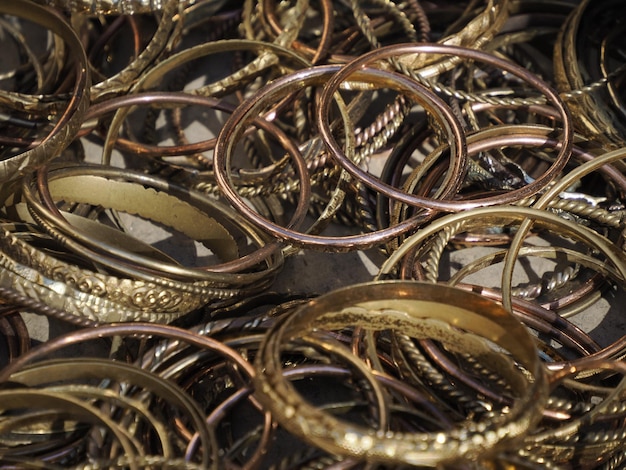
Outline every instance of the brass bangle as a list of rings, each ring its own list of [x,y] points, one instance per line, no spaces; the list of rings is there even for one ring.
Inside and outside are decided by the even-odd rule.
[[[206,283],[191,284],[187,290],[178,290],[175,286],[169,286],[164,282],[158,283],[109,275],[85,268],[62,260],[31,243],[23,234],[29,234],[13,224],[3,224],[0,245],[1,258],[9,257],[25,267],[31,267],[33,273],[39,273],[45,278],[72,288],[95,298],[107,299],[114,303],[114,309],[125,308],[138,311],[148,321],[160,318],[172,320],[180,315],[190,312],[215,299],[229,298],[236,292],[226,289],[212,288]],[[105,321],[104,316],[91,317],[95,321]]]
[[[626,372],[623,361],[611,361],[590,359],[575,366],[571,365],[553,371],[549,377],[550,384],[554,397],[547,406],[563,416],[560,421],[547,420],[534,432],[530,432],[517,454],[523,457],[532,457],[548,460],[558,465],[568,465],[574,461],[581,467],[597,468],[598,464],[608,463],[617,458],[618,463],[623,457],[623,421],[626,411],[623,396],[626,383],[624,376]],[[582,402],[574,403],[562,396],[562,392],[582,395]],[[596,427],[599,422],[603,423],[600,429]],[[608,378],[613,384],[607,383]]]
[[[564,176],[555,184],[548,189],[535,203],[533,207],[537,209],[544,209],[551,199],[571,185],[571,183],[577,181],[585,175],[590,173],[606,165],[622,160],[626,155],[625,149],[619,149],[600,156],[581,165]],[[515,258],[521,246],[522,240],[528,231],[532,226],[532,220],[526,220],[519,225],[518,232],[512,241],[509,251],[505,257],[502,278],[503,304],[506,309],[510,308],[510,301],[511,297],[510,288],[510,283],[513,273],[513,258]],[[623,254],[614,246],[608,245],[604,252],[608,250],[612,252],[609,256],[613,259],[616,267],[624,279],[623,264],[625,261],[622,256],[620,261],[618,257]]]
[[[38,183],[38,189],[44,198],[39,203],[27,177],[23,186],[23,194],[33,214],[39,217],[38,223],[44,223],[51,234],[64,233],[61,242],[99,263],[134,277],[150,279],[153,275],[186,282],[207,281],[215,283],[214,287],[233,287],[249,285],[271,277],[281,265],[281,255],[271,250],[263,250],[268,240],[217,202],[198,193],[194,193],[159,178],[137,172],[102,166],[69,165],[51,169],[47,176],[50,180],[50,189],[44,177]],[[125,202],[119,196],[106,191],[98,195],[82,188],[58,187],[64,192],[69,189],[73,197],[92,204],[115,205],[117,209],[133,212],[153,220],[159,220],[192,237],[199,235],[199,239],[212,244],[216,243],[217,253],[222,253],[225,263],[221,265],[192,268],[155,260],[140,254],[133,254],[123,247],[97,242],[88,234],[80,231],[58,215],[49,191],[54,192],[54,181],[73,177],[90,179],[95,183],[109,187],[129,185],[145,197],[159,201],[155,206],[148,205],[129,207],[130,200]],[[239,248],[229,230],[241,231],[262,249],[258,252],[239,258]],[[159,212],[160,203],[172,205],[173,212],[168,215]],[[259,263],[267,265],[265,271],[244,272]],[[198,220],[203,220],[204,229],[199,231]],[[182,209],[185,219],[178,218]],[[114,181],[121,177],[128,182]],[[151,186],[150,190],[141,185]],[[162,218],[172,217],[168,221]]]
[[[90,76],[87,64],[87,58],[82,44],[69,24],[58,14],[53,10],[22,0],[17,0],[9,2],[3,2],[0,6],[0,14],[13,15],[33,22],[49,30],[60,37],[68,47],[68,52],[76,63],[74,67],[75,77],[67,104],[50,132],[32,148],[27,149],[2,161],[0,167],[0,181],[6,182],[20,177],[59,155],[70,143],[80,126],[89,102],[88,88],[90,84]]]
[[[555,214],[542,210],[530,208],[511,206],[495,206],[475,209],[445,216],[433,222],[405,240],[403,244],[388,257],[375,278],[380,279],[393,272],[404,256],[431,236],[446,228],[458,223],[464,224],[472,220],[482,226],[489,220],[496,224],[515,220],[519,225],[517,237],[521,233],[520,229],[526,223],[539,224],[543,227],[556,230],[560,234],[575,239],[589,245],[600,252],[611,266],[619,279],[626,279],[626,259],[613,243],[593,230],[562,218]],[[622,357],[626,348],[624,337],[592,354],[592,356],[602,358],[615,358]],[[508,293],[509,300],[507,310],[512,312],[510,292],[510,272],[506,273],[506,260],[505,262],[502,285],[503,305],[507,305],[504,296]],[[610,157],[618,158],[619,152],[615,152],[603,160],[593,160],[587,164],[601,166],[610,162]],[[519,245],[514,248],[509,248],[506,255],[511,262],[515,260],[520,249]],[[523,236],[519,241],[523,241]]]
[[[95,328],[85,328],[56,337],[33,349],[0,371],[0,381],[7,381],[15,374],[19,375],[21,370],[39,367],[43,374],[46,369],[46,362],[40,362],[56,352],[60,352],[65,348],[76,346],[98,339],[118,337],[129,339],[134,337],[160,339],[179,342],[222,357],[233,364],[233,370],[238,374],[242,372],[249,377],[254,374],[254,368],[233,349],[217,340],[173,326],[149,324],[140,323],[102,325]],[[126,382],[136,385],[138,389],[132,386],[128,389],[141,396],[143,390],[159,395],[185,411],[195,430],[199,435],[199,446],[184,459],[200,462],[203,468],[219,469],[220,462],[215,431],[206,424],[204,414],[195,400],[186,394],[177,386],[163,376],[167,371],[153,372],[141,365],[141,358],[137,358],[139,365],[131,365],[118,361],[86,359],[75,368],[69,367],[65,361],[58,361],[52,364],[64,371],[65,375],[74,376],[78,379],[85,374],[89,377],[101,378],[107,377],[118,383]],[[45,375],[45,381],[54,381],[55,375]],[[88,366],[89,362],[94,364],[98,367]],[[192,457],[197,455],[198,459]]]
[[[509,316],[495,304],[473,294],[441,286],[411,282],[392,281],[357,285],[337,290],[313,300],[287,317],[282,317],[270,331],[261,345],[255,363],[257,370],[255,381],[258,398],[271,409],[279,423],[302,438],[319,446],[334,454],[358,457],[373,461],[433,466],[445,462],[480,459],[500,446],[506,447],[506,441],[519,439],[538,419],[547,396],[545,373],[536,353],[533,341],[521,323]],[[507,415],[496,416],[491,420],[479,422],[464,421],[451,429],[430,433],[399,433],[391,430],[378,432],[365,427],[347,423],[317,409],[303,400],[283,376],[280,358],[281,348],[291,340],[310,334],[316,328],[337,329],[349,325],[377,329],[400,329],[418,337],[432,335],[443,342],[453,325],[481,337],[486,337],[511,353],[528,374],[518,385],[518,399]]]

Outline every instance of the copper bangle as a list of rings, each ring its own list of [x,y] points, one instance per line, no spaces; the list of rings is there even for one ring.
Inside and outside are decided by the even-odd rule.
[[[267,85],[256,96],[241,104],[226,122],[218,137],[214,154],[215,177],[224,195],[235,208],[255,224],[282,240],[286,240],[293,244],[309,248],[336,251],[345,251],[364,248],[379,244],[402,233],[414,224],[413,220],[408,221],[387,229],[362,235],[339,237],[331,237],[301,234],[288,227],[280,227],[268,221],[249,208],[241,199],[232,186],[232,177],[229,170],[234,145],[251,119],[268,103],[287,92],[297,91],[306,83],[312,85],[325,84],[327,78],[339,69],[333,66],[319,66],[284,76]],[[399,88],[405,93],[413,95],[416,100],[423,102],[447,129],[454,144],[452,151],[450,183],[442,192],[453,192],[462,179],[460,175],[464,166],[465,150],[465,141],[457,120],[434,95],[411,80],[396,74],[374,70],[360,71],[359,79],[366,82],[372,80],[390,87]],[[432,200],[434,205],[443,203]]]
[[[470,202],[435,201],[407,194],[387,185],[352,163],[346,156],[343,149],[336,141],[329,126],[328,118],[332,96],[339,88],[341,84],[362,67],[384,59],[419,54],[432,54],[453,55],[486,63],[495,66],[520,78],[541,92],[560,115],[562,142],[551,168],[534,181],[519,190],[518,198],[532,195],[550,183],[562,170],[568,161],[573,141],[573,130],[568,109],[556,92],[541,80],[521,67],[484,52],[459,47],[428,44],[405,44],[384,47],[364,55],[348,64],[329,79],[321,94],[317,115],[320,128],[320,133],[334,160],[353,176],[372,188],[390,198],[411,205],[445,211],[457,211],[479,206],[484,206],[503,203],[499,196],[489,196]]]

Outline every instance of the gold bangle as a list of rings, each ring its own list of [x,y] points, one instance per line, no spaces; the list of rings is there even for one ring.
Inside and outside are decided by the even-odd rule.
[[[78,13],[96,15],[115,15],[132,14],[153,13],[161,11],[167,8],[168,0],[33,0],[38,3],[54,7],[63,10],[68,10],[72,13]],[[176,0],[184,6],[193,0]]]
[[[31,21],[48,29],[62,39],[68,47],[68,52],[76,63],[74,67],[76,76],[72,90],[66,106],[59,118],[54,124],[51,132],[33,147],[6,159],[0,162],[0,182],[6,182],[20,177],[59,155],[70,143],[79,129],[89,103],[89,93],[90,77],[87,58],[82,43],[68,23],[58,14],[53,10],[22,0],[0,3],[0,14],[12,15]]]
[[[264,338],[255,361],[257,372],[255,383],[259,400],[270,409],[280,424],[301,438],[334,454],[357,457],[373,461],[431,466],[465,459],[478,460],[499,449],[515,444],[540,418],[548,394],[546,375],[531,337],[523,325],[497,305],[475,294],[444,286],[413,282],[388,281],[355,285],[333,291],[307,303],[288,316],[281,317]],[[397,329],[416,337],[433,337],[441,341],[454,343],[466,333],[487,339],[510,353],[520,369],[516,385],[518,397],[506,414],[476,422],[466,420],[451,429],[428,433],[402,433],[391,430],[379,431],[342,421],[305,402],[282,374],[281,346],[292,340],[309,335],[316,329],[339,329],[348,326],[360,326],[374,330]],[[453,348],[464,348],[460,345],[449,344]],[[502,354],[493,350],[489,352],[483,354]],[[452,334],[458,328],[461,335]]]

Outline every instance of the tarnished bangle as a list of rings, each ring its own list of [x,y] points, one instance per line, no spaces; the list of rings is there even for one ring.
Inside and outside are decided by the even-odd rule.
[[[254,368],[233,349],[214,339],[171,326],[139,323],[105,325],[74,331],[50,340],[24,355],[0,371],[0,381],[15,380],[20,376],[33,378],[46,390],[54,385],[55,379],[62,376],[71,381],[81,381],[88,378],[101,379],[105,377],[113,384],[128,384],[127,396],[146,400],[154,406],[166,405],[156,417],[168,420],[168,431],[175,430],[174,421],[184,416],[183,423],[188,426],[192,435],[174,436],[179,445],[176,450],[180,455],[181,460],[198,463],[204,468],[219,469],[220,462],[216,431],[206,421],[206,413],[198,402],[170,380],[166,380],[168,369],[153,372],[143,367],[138,359],[138,366],[118,361],[86,358],[75,363],[76,367],[71,367],[71,361],[59,360],[45,361],[52,354],[98,339],[117,337],[130,340],[134,337],[160,339],[182,343],[202,352],[217,355],[224,361],[232,363],[232,374],[237,381],[242,373],[249,378],[255,374]],[[102,414],[115,429],[119,429],[118,423],[106,411],[100,410]],[[86,400],[80,400],[81,406],[101,410],[98,406]],[[46,370],[59,370],[57,374],[45,374]],[[134,430],[132,426],[123,433],[128,436]],[[173,413],[162,413],[171,406]],[[137,462],[141,461],[142,455],[136,455]],[[126,462],[122,456],[118,456],[121,462]],[[42,401],[41,407],[49,406]],[[181,411],[181,415],[175,412],[176,408]],[[27,387],[20,387],[21,392]]]
[[[138,56],[134,59],[120,71],[98,83],[94,83],[90,88],[90,95],[92,102],[100,102],[117,95],[127,93],[137,80],[156,63],[158,58],[164,54],[176,33],[177,15],[182,7],[182,2],[178,0],[157,0],[159,8],[153,9],[160,12],[157,28],[147,45],[141,51]],[[124,0],[120,0],[118,4],[123,4]]]

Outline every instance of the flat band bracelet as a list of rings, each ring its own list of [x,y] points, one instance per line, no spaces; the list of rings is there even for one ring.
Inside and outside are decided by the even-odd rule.
[[[62,167],[53,167],[38,184],[39,191],[34,191],[27,177],[23,186],[23,195],[31,211],[52,235],[58,237],[61,242],[98,263],[128,275],[141,278],[151,274],[187,282],[204,281],[214,282],[217,287],[240,286],[257,282],[272,276],[281,265],[281,255],[275,252],[263,253],[262,248],[268,240],[221,204],[199,193],[193,193],[156,177],[137,172],[110,167],[83,165],[67,165]],[[202,242],[222,256],[223,266],[214,270],[209,266],[192,268],[165,262],[130,252],[122,246],[118,246],[98,240],[64,220],[55,208],[53,195],[77,202],[102,205],[109,208],[136,214],[147,219],[160,222],[194,239]],[[254,252],[239,258],[239,247],[230,230],[241,231],[262,250],[259,257]],[[238,272],[241,265],[247,271],[249,262],[253,268],[257,263],[266,264],[266,270],[253,272]],[[231,263],[235,273],[226,268]],[[116,186],[121,193],[110,190]],[[43,199],[39,200],[37,193],[42,194]]]
[[[265,337],[255,361],[257,372],[255,380],[257,396],[272,412],[279,423],[294,434],[332,453],[375,461],[430,466],[454,462],[479,459],[501,447],[505,448],[520,438],[540,417],[547,395],[546,373],[538,357],[533,340],[523,325],[495,304],[475,294],[443,286],[414,282],[390,281],[355,285],[333,291],[307,303],[288,316],[280,317]],[[506,414],[477,422],[466,420],[450,429],[430,433],[378,431],[340,420],[306,402],[284,376],[282,369],[281,350],[289,341],[312,334],[316,329],[338,329],[359,326],[376,330],[397,329],[416,337],[431,337],[447,343],[454,336],[449,336],[452,330],[457,328],[484,338],[510,353],[512,358],[524,371],[517,384],[517,399]],[[502,354],[493,350],[490,354]]]

